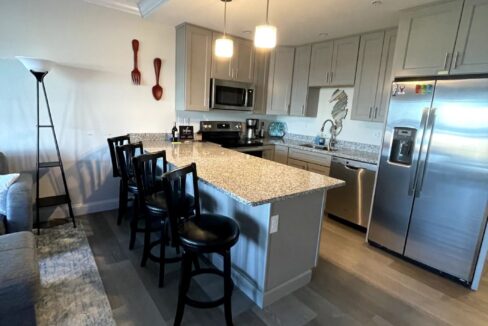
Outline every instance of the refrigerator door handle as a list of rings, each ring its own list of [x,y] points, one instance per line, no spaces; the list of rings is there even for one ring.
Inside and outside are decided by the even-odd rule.
[[[422,189],[425,172],[428,158],[428,154],[430,150],[430,146],[432,138],[433,130],[434,126],[436,109],[432,108],[430,112],[426,128],[425,136],[426,134],[427,140],[425,144],[422,144],[420,156],[422,157],[419,162],[418,173],[415,190],[415,197],[419,198]]]
[[[411,168],[408,195],[410,196],[414,195],[415,190],[416,186],[417,172],[419,171],[418,166],[418,160],[419,162],[418,155],[413,157]],[[420,123],[419,134],[421,140],[420,144],[420,148],[422,148],[424,132],[425,132],[426,128],[427,121],[429,117],[429,110],[431,109],[427,107],[423,109],[421,121]]]

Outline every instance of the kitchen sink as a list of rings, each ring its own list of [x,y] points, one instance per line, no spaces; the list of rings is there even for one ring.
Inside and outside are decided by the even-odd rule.
[[[333,151],[336,149],[331,149],[326,145],[319,145],[311,143],[306,143],[304,144],[300,144],[299,146],[310,148],[316,149],[318,150],[329,151]]]

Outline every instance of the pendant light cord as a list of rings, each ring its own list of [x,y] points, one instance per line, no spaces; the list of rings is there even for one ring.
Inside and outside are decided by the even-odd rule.
[[[268,13],[269,11],[269,0],[267,0],[266,16],[266,24],[269,25]]]
[[[224,39],[226,35],[226,10],[227,0],[224,0]]]

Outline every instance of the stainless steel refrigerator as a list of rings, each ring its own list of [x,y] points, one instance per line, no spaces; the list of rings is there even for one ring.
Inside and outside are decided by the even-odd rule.
[[[487,223],[488,209],[488,78],[445,79],[394,81],[383,141],[367,238],[370,243],[377,244],[406,257],[463,281],[473,289],[477,289],[488,249]]]

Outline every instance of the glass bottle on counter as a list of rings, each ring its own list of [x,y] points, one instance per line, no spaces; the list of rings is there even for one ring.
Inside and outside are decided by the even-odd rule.
[[[172,135],[172,142],[177,142],[178,140],[178,129],[176,125],[176,121],[171,131]]]

